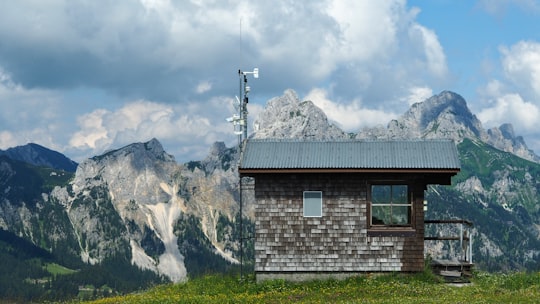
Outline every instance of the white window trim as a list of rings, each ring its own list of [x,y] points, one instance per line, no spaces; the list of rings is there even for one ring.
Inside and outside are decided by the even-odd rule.
[[[317,218],[322,217],[323,212],[322,211],[323,208],[322,191],[304,191],[303,194],[303,217],[310,218]],[[319,193],[320,197],[320,210],[319,215],[306,215],[306,193]]]

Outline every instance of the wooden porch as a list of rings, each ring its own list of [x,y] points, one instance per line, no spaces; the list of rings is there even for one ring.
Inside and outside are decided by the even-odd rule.
[[[473,223],[469,221],[460,219],[456,219],[452,220],[424,220],[425,224],[450,224],[459,225],[459,236],[425,236],[423,241],[459,241],[461,251],[459,254],[460,256],[450,259],[435,258],[431,260],[431,267],[434,273],[440,275],[448,282],[469,282],[470,277],[472,277],[472,270],[474,265],[472,261],[472,235],[470,230],[473,226]]]

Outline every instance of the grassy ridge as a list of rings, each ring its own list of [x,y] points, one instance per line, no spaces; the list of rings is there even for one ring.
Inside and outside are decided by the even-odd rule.
[[[540,299],[540,273],[515,273],[513,274],[477,274],[472,284],[460,287],[442,283],[432,276],[424,274],[390,274],[378,276],[360,276],[341,281],[332,280],[301,283],[292,283],[278,280],[256,284],[252,278],[239,282],[238,277],[215,275],[207,276],[191,280],[185,283],[161,285],[142,293],[97,300],[92,303],[286,303],[290,302],[311,303],[538,303]]]

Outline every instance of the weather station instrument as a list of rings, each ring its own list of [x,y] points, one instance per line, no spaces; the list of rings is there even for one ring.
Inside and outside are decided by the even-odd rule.
[[[243,143],[243,142],[248,136],[248,123],[247,118],[248,114],[247,105],[249,101],[249,94],[251,90],[250,86],[248,84],[248,79],[247,75],[252,75],[256,80],[259,76],[259,69],[254,67],[253,71],[246,71],[238,70],[239,82],[239,96],[236,96],[236,98],[234,106],[237,113],[230,117],[225,120],[233,124],[234,128],[234,134],[238,136],[238,143],[241,148]]]

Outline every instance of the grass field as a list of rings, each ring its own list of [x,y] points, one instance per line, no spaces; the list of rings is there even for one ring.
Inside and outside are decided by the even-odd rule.
[[[73,270],[60,265],[55,263],[47,263],[45,267],[48,272],[54,275],[62,275],[74,273],[77,271],[75,270]]]
[[[252,277],[246,278],[242,281],[236,276],[210,275],[190,280],[185,283],[162,285],[141,293],[101,299],[92,303],[290,303],[454,303],[540,303],[540,273],[487,274],[483,273],[476,274],[471,284],[463,286],[443,283],[431,274],[390,274],[374,276],[370,275],[356,277],[341,281],[331,280],[302,283],[291,283],[279,280],[255,283]]]

